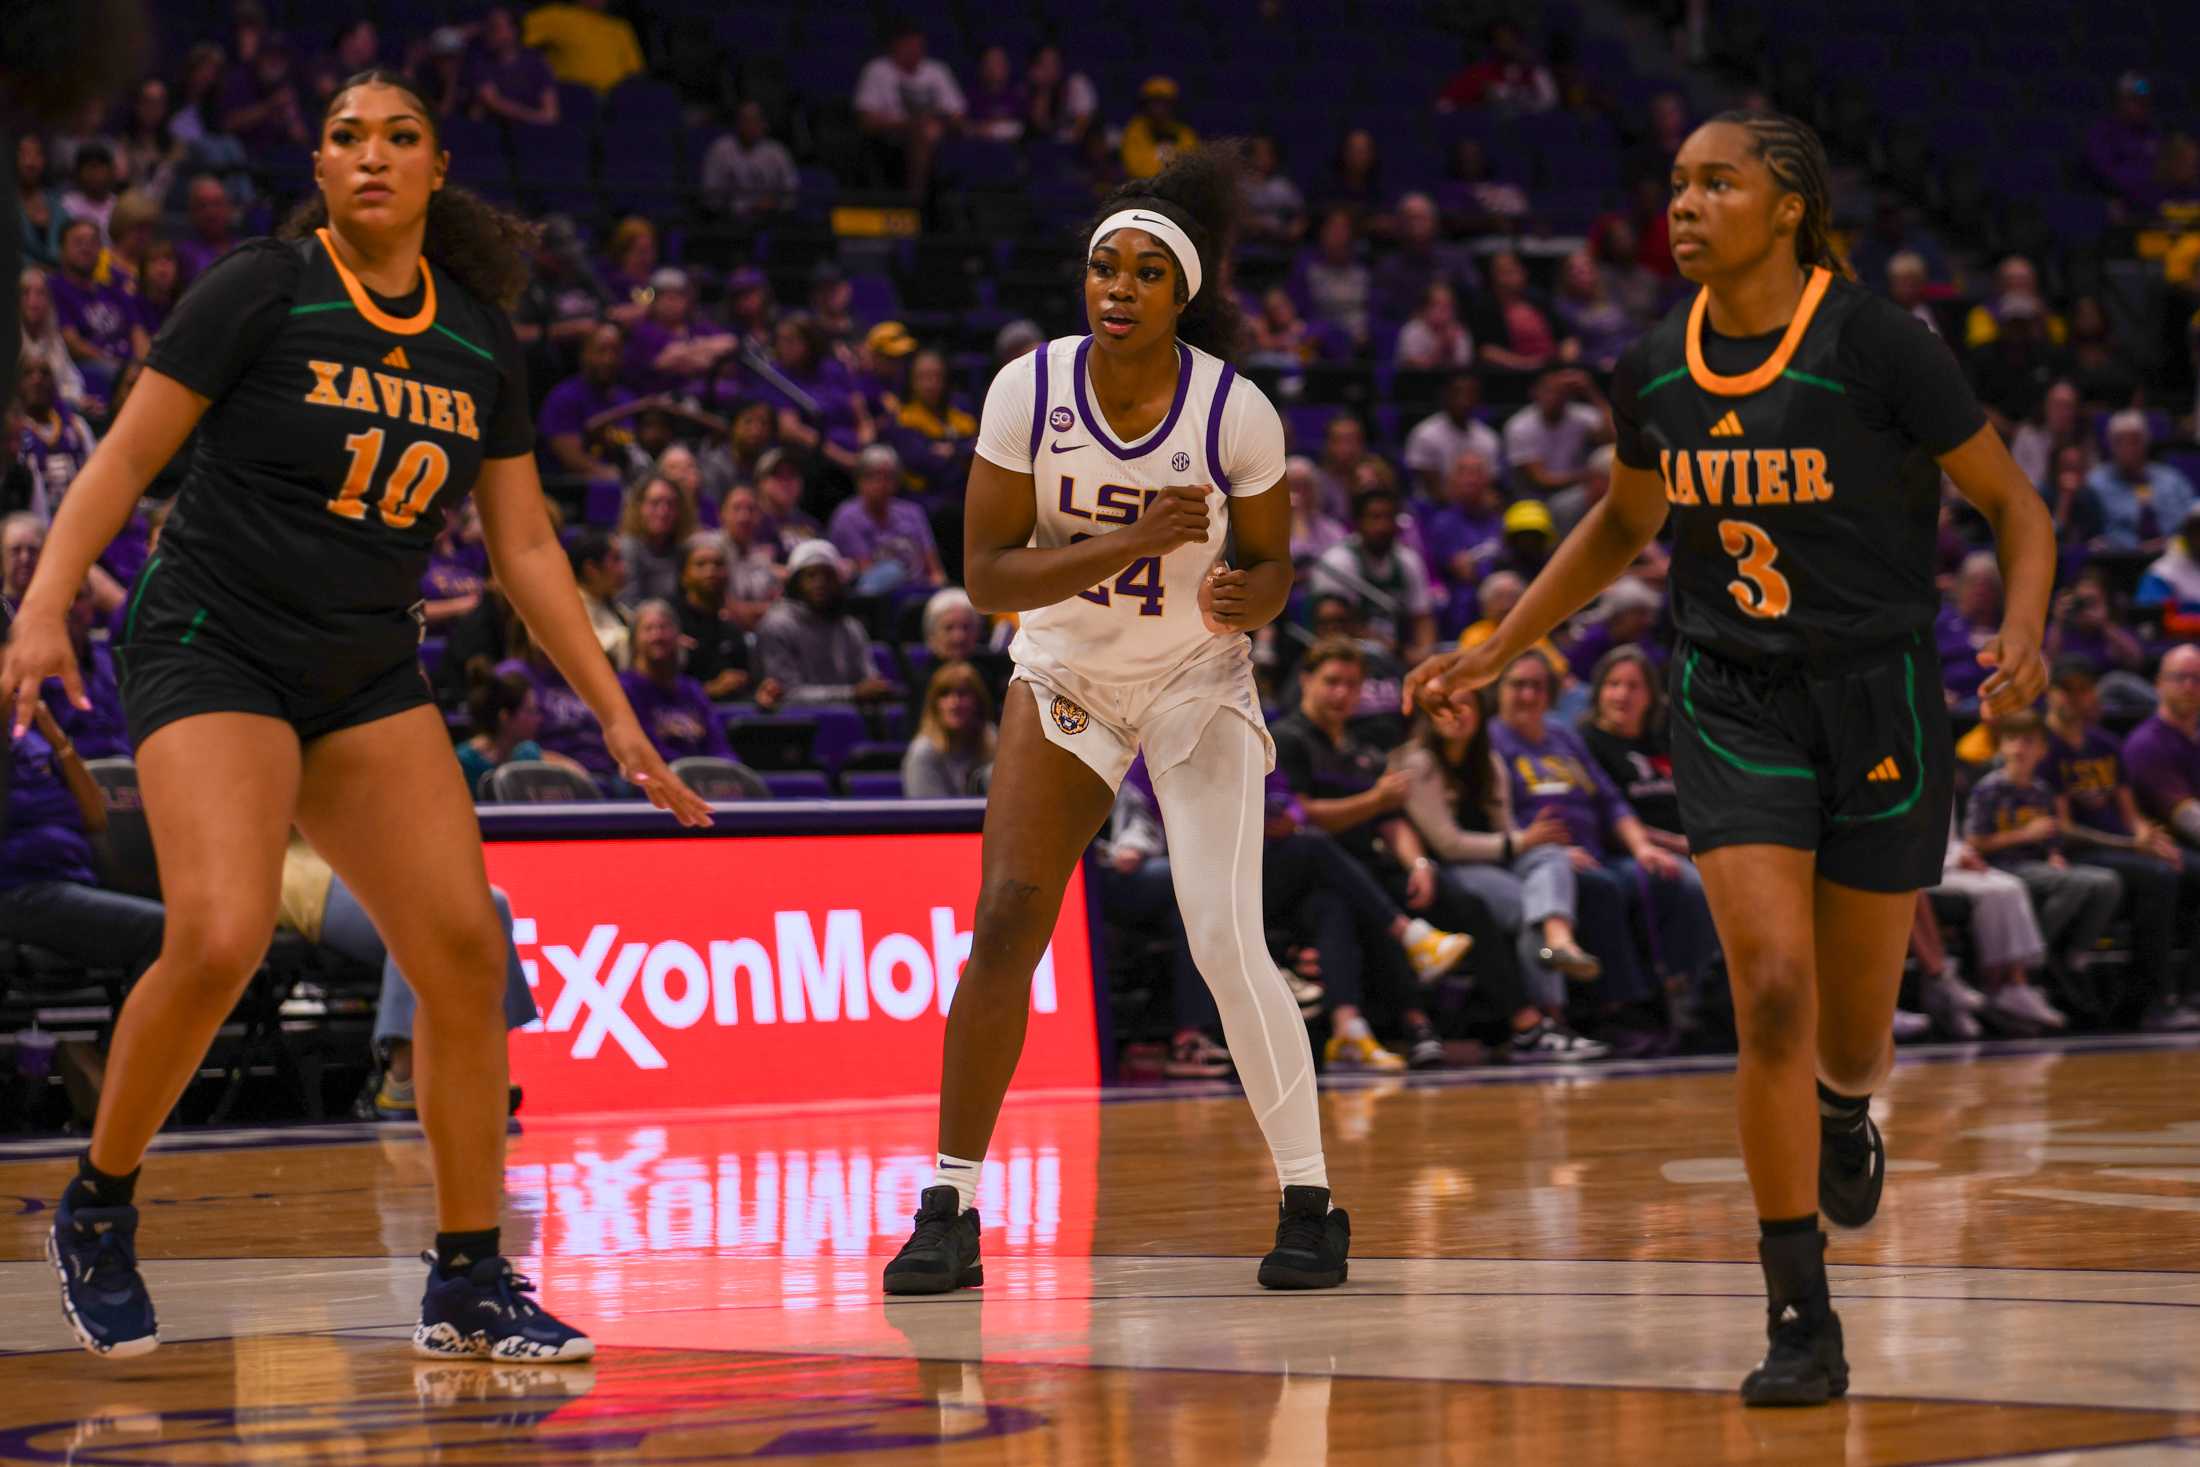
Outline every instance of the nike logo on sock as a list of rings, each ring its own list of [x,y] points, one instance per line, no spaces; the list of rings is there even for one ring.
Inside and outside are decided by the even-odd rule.
[[[958,1163],[944,1162],[939,1164],[939,1169],[946,1170],[956,1170],[971,1169],[967,1163]]]

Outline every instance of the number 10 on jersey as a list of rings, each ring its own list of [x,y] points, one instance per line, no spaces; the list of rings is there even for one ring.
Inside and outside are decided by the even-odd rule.
[[[430,440],[417,440],[405,448],[390,471],[378,509],[383,522],[393,529],[410,529],[447,481],[450,466],[446,451]],[[385,430],[376,428],[347,436],[345,446],[352,458],[338,497],[327,501],[327,510],[342,517],[357,520],[366,517],[367,500],[385,443]]]
[[[1078,593],[1079,597],[1104,607],[1112,606],[1114,597],[1134,598],[1140,601],[1139,616],[1161,616],[1164,610],[1165,590],[1161,577],[1161,558],[1153,556],[1136,558],[1118,574],[1111,586],[1098,586]],[[1090,534],[1072,534],[1071,544],[1094,538]]]

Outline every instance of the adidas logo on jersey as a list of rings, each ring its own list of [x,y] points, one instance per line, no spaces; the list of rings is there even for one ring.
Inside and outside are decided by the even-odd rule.
[[[1869,772],[1866,782],[1892,782],[1900,779],[1900,770],[1896,761],[1891,756],[1884,759]]]
[[[394,348],[381,359],[381,365],[401,370],[410,370],[410,364],[402,346]]]
[[[1721,437],[1734,437],[1743,436],[1744,431],[1736,412],[1730,409],[1722,418],[1709,429],[1710,436]]]

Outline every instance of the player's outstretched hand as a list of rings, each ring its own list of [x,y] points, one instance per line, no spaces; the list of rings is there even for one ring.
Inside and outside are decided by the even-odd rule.
[[[1976,654],[1979,664],[1994,671],[1980,687],[1981,714],[1990,719],[2029,709],[2045,692],[2050,674],[2037,636],[2005,627]]]
[[[1467,650],[1436,654],[1420,663],[1405,680],[1400,711],[1410,716],[1420,709],[1438,707],[1495,681],[1502,670],[1495,657],[1495,640],[1490,638]]]
[[[0,657],[0,702],[12,715],[12,737],[20,738],[32,724],[32,712],[47,678],[59,678],[72,706],[87,711],[90,705],[63,616],[18,615],[10,628],[4,657]]]
[[[1209,496],[1213,491],[1207,485],[1173,485],[1159,490],[1127,532],[1137,537],[1144,555],[1162,556],[1188,543],[1206,543],[1209,538]]]
[[[1208,631],[1219,634],[1247,630],[1249,579],[1247,571],[1229,568],[1218,563],[1200,583],[1197,599],[1203,623]]]
[[[627,781],[643,791],[652,804],[675,815],[682,825],[692,828],[709,827],[713,822],[708,804],[673,773],[637,724],[605,732],[605,744]]]

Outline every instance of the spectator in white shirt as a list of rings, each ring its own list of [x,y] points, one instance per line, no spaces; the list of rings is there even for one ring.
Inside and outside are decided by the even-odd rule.
[[[933,156],[941,139],[961,121],[967,109],[963,93],[948,66],[926,54],[926,39],[920,28],[904,23],[890,33],[886,52],[867,63],[859,77],[852,102],[860,123],[886,162],[900,166],[906,188],[921,196],[928,186]]]
[[[791,208],[800,183],[795,163],[785,145],[767,135],[766,116],[760,104],[753,100],[742,103],[736,115],[734,132],[713,142],[702,162],[702,190],[705,202],[721,214],[736,218],[746,218]]]
[[[1611,438],[1608,407],[1588,375],[1577,368],[1546,372],[1536,381],[1531,403],[1508,419],[1503,434],[1504,455],[1516,493],[1541,499],[1581,481],[1591,449]]]
[[[1440,280],[1428,284],[1418,310],[1402,327],[1396,345],[1396,366],[1410,371],[1470,366],[1473,355],[1473,338],[1458,318],[1455,293],[1447,282]]]
[[[1497,433],[1474,416],[1482,400],[1482,382],[1471,373],[1461,372],[1449,377],[1444,385],[1440,411],[1416,424],[1405,439],[1404,461],[1420,498],[1437,499],[1446,474],[1462,453],[1472,450],[1493,466],[1500,463],[1500,443]]]
[[[1904,250],[1896,253],[1887,261],[1886,272],[1888,293],[1895,303],[1914,317],[1937,336],[1941,334],[1940,327],[1925,299],[1928,282],[1928,268],[1922,256],[1912,251]]]
[[[1360,494],[1353,505],[1355,533],[1320,556],[1308,577],[1311,596],[1335,595],[1349,599],[1408,665],[1418,662],[1433,649],[1436,629],[1431,583],[1425,561],[1409,546],[1399,542],[1400,499],[1393,489],[1377,488]]]

